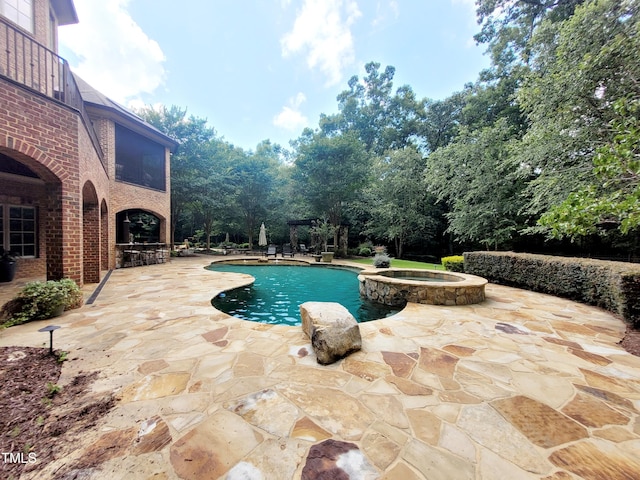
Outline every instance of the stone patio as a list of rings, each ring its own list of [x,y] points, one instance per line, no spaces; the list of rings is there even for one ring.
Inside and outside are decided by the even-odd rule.
[[[114,271],[94,303],[55,319],[17,326],[0,332],[0,345],[42,346],[49,340],[36,330],[52,322],[63,327],[55,332],[55,348],[70,351],[59,384],[63,386],[79,372],[100,371],[94,392],[117,392],[118,403],[100,425],[79,439],[75,454],[53,462],[35,478],[51,478],[64,465],[96,452],[108,452],[101,467],[82,478],[241,479],[339,478],[324,469],[340,468],[352,478],[411,479],[628,479],[640,477],[640,359],[618,347],[626,326],[620,319],[600,309],[541,294],[489,284],[482,304],[451,307],[411,304],[392,318],[361,324],[362,350],[331,366],[319,366],[301,327],[271,326],[239,320],[214,310],[209,301],[220,291],[247,282],[247,275],[204,271],[211,257],[175,258],[170,263]],[[7,296],[8,287],[0,287],[0,301]],[[84,288],[89,295],[95,285]]]

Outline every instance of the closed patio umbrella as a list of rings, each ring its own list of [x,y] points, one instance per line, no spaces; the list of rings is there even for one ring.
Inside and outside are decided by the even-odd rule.
[[[260,228],[258,244],[260,246],[267,246],[266,229],[264,223],[262,223]]]

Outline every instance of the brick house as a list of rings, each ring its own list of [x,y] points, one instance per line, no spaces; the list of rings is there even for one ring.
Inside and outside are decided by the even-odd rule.
[[[128,241],[133,234],[137,240],[168,243],[170,220],[170,151],[176,146],[175,142],[71,73],[67,62],[58,56],[57,27],[78,22],[73,0],[0,0],[0,246],[20,254],[16,278],[44,276],[48,279],[71,278],[81,285],[100,281],[102,271],[116,267],[116,243]]]

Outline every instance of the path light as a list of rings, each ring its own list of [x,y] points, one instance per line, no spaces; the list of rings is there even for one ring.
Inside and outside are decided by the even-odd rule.
[[[40,332],[50,332],[50,354],[53,354],[53,331],[60,328],[60,326],[50,325],[45,327],[38,330]]]

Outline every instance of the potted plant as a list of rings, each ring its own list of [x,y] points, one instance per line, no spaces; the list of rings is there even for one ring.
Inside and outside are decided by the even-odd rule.
[[[16,271],[17,263],[17,256],[8,251],[1,247],[0,248],[0,282],[10,282],[14,279]]]
[[[385,253],[377,253],[374,258],[373,264],[375,268],[389,268],[390,266],[391,260],[389,256]]]

